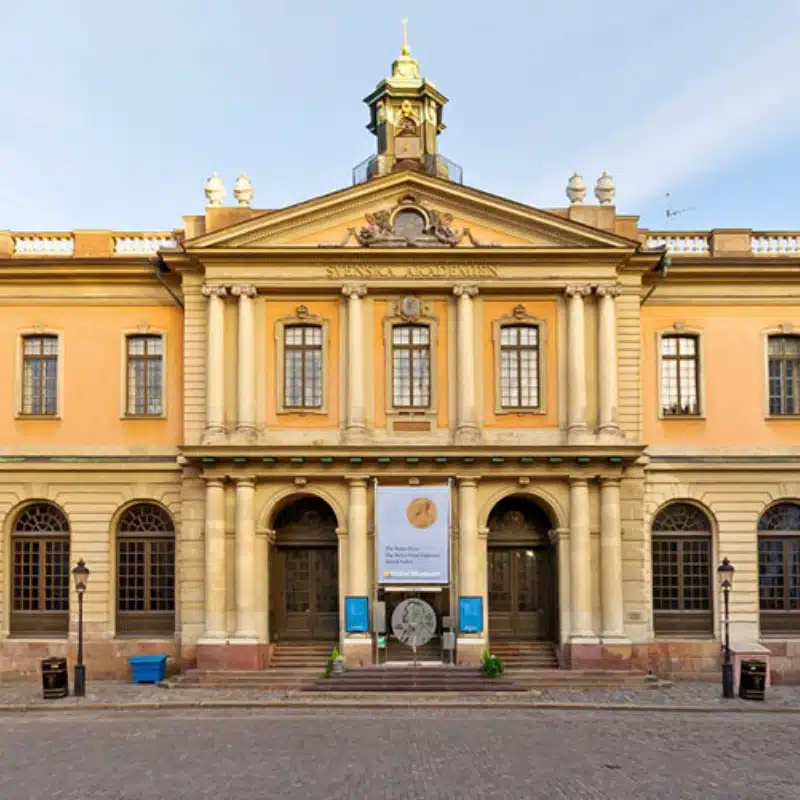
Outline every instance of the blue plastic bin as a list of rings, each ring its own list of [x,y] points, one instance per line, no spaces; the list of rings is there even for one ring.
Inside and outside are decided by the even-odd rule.
[[[167,655],[143,655],[128,658],[132,669],[133,682],[138,684],[145,683],[158,683],[164,680],[166,672]]]

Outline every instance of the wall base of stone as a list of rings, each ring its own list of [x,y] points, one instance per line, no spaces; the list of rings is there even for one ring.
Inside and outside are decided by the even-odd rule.
[[[558,656],[560,666],[567,669],[612,670],[629,670],[632,666],[631,653],[633,647],[629,644],[580,643],[566,643],[560,646]]]
[[[111,679],[124,680],[132,678],[128,658],[138,655],[168,655],[168,673],[182,667],[193,660],[193,648],[182,649],[180,643],[174,640],[113,639],[96,641],[89,640],[84,642],[84,663],[86,667],[87,682],[93,679]],[[31,679],[41,675],[41,661],[46,658],[55,657],[67,658],[70,681],[76,657],[77,646],[74,640],[60,639],[5,639],[0,642],[0,680]]]
[[[261,670],[266,668],[269,662],[270,646],[264,643],[250,642],[242,642],[238,643],[230,642],[211,643],[202,641],[197,644],[196,651],[196,667],[200,670]]]
[[[456,664],[461,665],[477,666],[481,664],[483,652],[486,647],[484,640],[474,640],[466,638],[459,638],[457,642],[456,655]]]
[[[371,665],[373,662],[373,647],[371,637],[360,638],[348,637],[342,642],[341,649],[341,653],[345,660],[347,666],[356,668]]]

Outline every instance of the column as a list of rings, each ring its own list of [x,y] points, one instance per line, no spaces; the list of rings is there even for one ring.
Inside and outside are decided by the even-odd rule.
[[[458,484],[458,515],[459,537],[459,596],[477,596],[483,594],[480,570],[480,542],[477,515],[477,480],[473,478],[460,478]]]
[[[461,284],[454,287],[453,292],[458,299],[457,320],[457,344],[458,382],[456,439],[457,443],[471,443],[477,441],[478,433],[476,421],[476,404],[474,334],[474,313],[472,300],[478,293],[478,287],[473,284]]]
[[[571,625],[570,640],[579,642],[589,640],[596,641],[592,622],[591,545],[590,537],[588,481],[583,478],[572,478],[570,482],[570,581],[571,607]]]
[[[255,627],[255,546],[256,542],[255,523],[255,481],[252,477],[236,478],[235,541],[236,620],[236,638],[245,639],[255,639],[257,635]]]
[[[251,285],[232,287],[232,294],[238,297],[237,388],[237,432],[247,438],[252,438],[256,432],[255,415],[255,373],[256,369],[255,356],[254,299],[257,294],[257,288]]]
[[[205,638],[223,640],[227,637],[226,624],[225,543],[224,499],[224,483],[217,479],[209,479],[206,483],[205,514]]]
[[[567,337],[568,341],[567,362],[568,417],[568,430],[578,432],[586,429],[586,377],[584,311],[584,299],[590,292],[589,286],[567,286],[566,291],[568,307],[568,324]]]
[[[209,440],[224,433],[224,298],[227,293],[226,287],[205,284],[202,289],[203,295],[208,298],[206,374],[206,431],[204,439]]]
[[[601,606],[602,629],[601,635],[604,642],[627,641],[624,628],[621,521],[620,506],[620,483],[618,479],[604,478],[601,485]]]
[[[599,305],[598,324],[598,340],[599,428],[600,432],[616,433],[618,429],[617,418],[617,358],[616,335],[615,299],[620,293],[620,286],[598,286],[597,291]]]
[[[367,497],[367,481],[362,478],[351,478],[349,482],[348,540],[349,574],[349,590],[347,594],[354,596],[369,596],[368,575],[368,520]]]
[[[348,299],[348,352],[347,365],[348,383],[346,425],[346,435],[351,438],[362,438],[366,431],[366,423],[364,387],[365,380],[364,349],[364,337],[362,307],[362,299],[366,294],[366,286],[362,284],[346,284],[341,291]]]

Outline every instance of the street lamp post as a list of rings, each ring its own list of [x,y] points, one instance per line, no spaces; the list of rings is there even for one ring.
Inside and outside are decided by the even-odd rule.
[[[90,571],[86,566],[84,560],[80,559],[72,570],[72,574],[78,599],[78,633],[77,656],[76,664],[74,668],[74,695],[80,697],[85,696],[86,673],[83,661],[83,598],[87,585]]]
[[[720,589],[723,596],[723,613],[724,635],[722,677],[723,698],[734,698],[733,666],[731,660],[730,635],[729,596],[732,588],[734,572],[734,567],[726,556],[722,561],[717,571]]]

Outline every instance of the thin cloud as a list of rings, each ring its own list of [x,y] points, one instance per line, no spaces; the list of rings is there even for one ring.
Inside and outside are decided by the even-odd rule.
[[[618,202],[626,206],[641,204],[677,186],[723,165],[777,135],[788,133],[800,124],[800,51],[795,30],[791,24],[782,36],[780,32],[756,42],[748,35],[747,41],[731,42],[724,61],[710,72],[691,76],[691,82],[672,94],[653,92],[647,96],[647,109],[626,109],[624,118],[635,123],[620,129],[608,140],[589,150],[571,157],[571,164],[535,186],[535,195],[541,198],[562,195],[566,179],[574,168],[583,172],[589,185],[604,168],[615,176]]]

